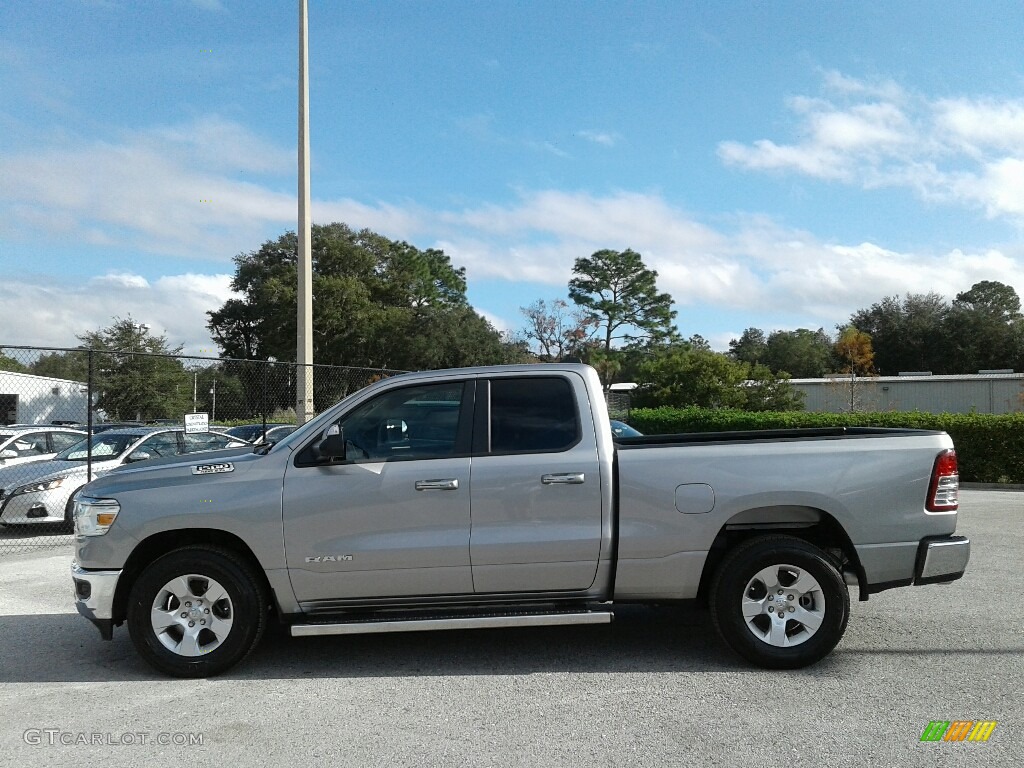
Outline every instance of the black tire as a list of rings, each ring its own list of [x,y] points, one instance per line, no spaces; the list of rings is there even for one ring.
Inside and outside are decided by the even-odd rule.
[[[850,607],[849,593],[841,574],[825,552],[802,539],[785,535],[767,535],[745,541],[728,553],[719,567],[711,588],[710,603],[713,622],[721,638],[743,658],[759,666],[774,669],[795,669],[815,663],[831,652],[843,636],[848,622]],[[780,605],[786,618],[778,620]],[[769,590],[765,579],[775,579]]]
[[[172,676],[186,678],[208,677],[222,673],[242,660],[256,647],[265,630],[267,621],[267,596],[263,585],[249,564],[233,551],[211,546],[189,546],[168,553],[146,567],[132,586],[127,607],[127,624],[131,638],[140,655],[157,670]],[[161,607],[166,613],[170,625],[162,631],[155,629],[154,609]],[[187,593],[179,602],[173,590],[164,589],[175,582],[187,585]],[[224,596],[214,602],[210,594],[211,589]],[[212,630],[216,621],[217,628],[228,627],[218,635]],[[209,619],[211,628],[204,627]]]
[[[73,516],[76,497],[77,492],[70,495],[65,507],[64,514],[64,520],[58,524],[58,530],[62,533],[74,533],[74,518]]]

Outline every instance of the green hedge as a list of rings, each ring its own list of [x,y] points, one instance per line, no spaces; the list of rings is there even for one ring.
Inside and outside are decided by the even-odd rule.
[[[958,454],[961,481],[967,482],[1024,484],[1024,413],[1006,415],[905,412],[860,413],[764,412],[751,412],[726,409],[676,408],[661,407],[652,409],[633,409],[627,421],[645,434],[664,434],[688,432],[853,426],[898,427],[946,431],[952,438]]]

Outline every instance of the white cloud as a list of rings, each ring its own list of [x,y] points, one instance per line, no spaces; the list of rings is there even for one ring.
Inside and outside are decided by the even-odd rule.
[[[620,137],[615,133],[590,129],[578,130],[578,135],[588,141],[607,147],[612,147],[618,142]]]
[[[332,202],[333,213],[357,215],[380,223],[370,225],[387,236],[444,249],[456,266],[465,266],[471,286],[485,280],[506,282],[512,292],[524,281],[564,291],[575,259],[605,248],[638,250],[648,266],[659,271],[659,288],[670,293],[681,310],[679,323],[685,334],[702,331],[701,312],[712,309],[746,313],[754,317],[785,316],[806,327],[831,327],[887,295],[935,291],[949,298],[982,279],[1003,281],[1024,293],[1024,259],[1003,251],[901,252],[878,243],[827,243],[808,232],[784,227],[764,216],[735,216],[713,228],[654,194],[620,192],[604,196],[543,190],[523,193],[507,206],[492,204],[456,211]],[[205,312],[219,307],[230,295],[230,275],[195,273],[148,278],[134,272],[110,272],[80,285],[67,285],[56,279],[43,283],[8,281],[0,285],[0,305],[5,306],[5,341],[73,346],[76,334],[108,325],[113,315],[132,316],[195,353],[212,348],[205,327]],[[519,322],[487,311],[483,313],[500,330],[519,327]],[[711,335],[715,348],[724,348],[728,340]],[[526,294],[519,303],[526,304],[534,297]]]
[[[294,171],[296,167],[295,150],[281,148],[257,136],[243,126],[215,115],[198,118],[190,123],[158,128],[131,137],[131,142],[141,144],[161,152],[175,151],[183,162],[189,162],[206,168],[236,172],[243,171],[258,173],[274,172],[285,173]]]
[[[894,81],[887,79],[873,82],[848,76],[835,70],[826,70],[822,72],[823,85],[827,90],[847,96],[860,95],[872,98],[879,98],[891,101],[900,101],[904,95],[903,89]]]
[[[713,229],[655,195],[622,192],[602,197],[549,190],[522,194],[519,200],[506,206],[490,205],[435,216],[446,232],[434,244],[447,252],[456,265],[465,265],[470,282],[484,279],[566,286],[575,259],[603,248],[632,248],[641,253],[646,264],[659,272],[659,288],[670,293],[680,307],[714,307],[755,312],[805,316],[805,325],[830,327],[887,295],[935,291],[950,298],[981,279],[999,280],[1024,291],[1024,261],[997,250],[971,254],[956,250],[940,253],[899,251],[871,242],[848,244],[822,242],[809,232],[782,227],[765,216],[736,216],[728,227]],[[688,318],[683,325],[700,331],[700,323]]]
[[[296,208],[293,195],[275,192],[252,181],[238,181],[224,170],[251,169],[274,160],[246,161],[236,148],[247,147],[258,153],[262,142],[239,127],[218,122],[198,121],[194,138],[185,140],[185,129],[161,130],[130,136],[120,143],[83,142],[71,147],[43,149],[0,156],[0,215],[9,234],[72,240],[82,238],[148,252],[227,260],[245,246],[259,241],[267,224],[294,221]],[[220,155],[220,173],[205,166],[209,158]],[[39,226],[46,219],[54,225]]]
[[[725,164],[755,171],[791,172],[823,180],[859,185],[866,189],[887,186],[907,187],[926,200],[983,209],[988,216],[1024,221],[1021,168],[1024,158],[1024,101],[993,99],[928,99],[922,95],[910,96],[893,82],[869,83],[832,71],[823,73],[824,89],[837,100],[801,95],[788,100],[789,109],[799,118],[797,132],[801,138],[789,144],[765,138],[748,143],[722,141],[717,152]]]
[[[229,297],[226,260],[295,225],[296,203],[292,190],[278,191],[276,173],[291,173],[290,154],[233,122],[210,116],[186,125],[164,126],[123,136],[119,141],[86,141],[0,156],[0,235],[88,243],[139,253],[191,256],[225,264],[183,275],[157,277],[159,268],[101,275],[81,287],[57,280],[31,284],[8,279],[0,287],[7,340],[73,346],[75,334],[108,325],[112,315],[131,315],[194,350],[210,346],[204,315]],[[679,306],[804,315],[806,326],[830,326],[886,295],[935,290],[948,297],[982,279],[1000,280],[1024,291],[1024,266],[1018,255],[995,250],[982,252],[900,253],[882,243],[825,243],[808,232],[786,228],[765,217],[739,216],[709,224],[656,193],[623,190],[607,193],[544,189],[520,191],[512,201],[433,210],[409,201],[315,200],[314,221],[339,220],[419,245],[443,248],[456,266],[465,266],[470,283],[487,280],[566,287],[575,259],[605,248],[637,250],[659,274],[659,288],[672,294]],[[930,199],[976,205],[994,216],[1024,217],[1024,153],[1014,154],[1019,104],[984,102],[944,102],[941,108],[901,101],[879,101],[881,89],[835,79],[832,90],[853,101],[839,106],[820,98],[794,98],[789,105],[804,123],[803,140],[786,146],[765,139],[749,145],[726,141],[718,149],[724,160],[740,167],[796,172],[865,186],[902,185]],[[685,331],[701,331],[699,318],[680,318]],[[499,328],[516,323],[488,314]],[[984,129],[978,115],[992,118]],[[489,131],[487,117],[478,126]]]
[[[131,317],[138,322],[150,325],[152,335],[166,335],[171,347],[183,344],[185,354],[216,355],[217,351],[206,328],[206,311],[218,308],[233,295],[230,289],[231,274],[185,274],[164,276],[152,280],[130,273],[108,273],[81,283],[67,283],[57,279],[41,282],[3,281],[0,285],[0,302],[5,307],[4,337],[7,342],[39,346],[74,347],[79,343],[77,336],[110,325],[114,317]]]
[[[752,146],[730,141],[721,142],[718,149],[719,156],[726,164],[739,166],[752,170],[793,170],[816,178],[845,180],[850,176],[843,158],[832,149],[819,145],[781,146],[767,139],[755,141]]]
[[[823,146],[846,152],[856,152],[875,149],[886,151],[904,144],[913,138],[908,121],[895,105],[874,103],[858,105],[846,111],[830,111],[812,115],[810,119],[812,124],[814,141]]]
[[[987,148],[1011,153],[1018,156],[1024,153],[1024,101],[999,102],[992,100],[949,99],[936,102],[934,108],[937,127],[948,132],[950,140],[973,152],[981,152]]]
[[[484,317],[494,328],[500,332],[506,332],[514,330],[517,326],[509,322],[502,317],[479,307],[475,307],[477,313]]]

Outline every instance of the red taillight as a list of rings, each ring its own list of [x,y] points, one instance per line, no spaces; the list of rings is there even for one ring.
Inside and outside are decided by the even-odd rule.
[[[938,512],[956,511],[958,507],[958,492],[959,482],[957,457],[954,449],[949,449],[940,453],[935,459],[926,506],[927,511]]]

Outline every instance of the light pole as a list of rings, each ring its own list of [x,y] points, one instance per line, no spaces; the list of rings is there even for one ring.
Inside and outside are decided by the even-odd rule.
[[[212,397],[211,414],[210,420],[211,424],[216,418],[216,378],[214,378],[211,386],[210,393]]]
[[[130,342],[129,350],[133,355],[137,352],[136,346],[142,346],[143,336],[150,330],[151,326],[145,323],[138,323],[130,322],[129,325],[132,331]],[[136,337],[136,332],[138,332],[138,337]]]
[[[263,407],[261,408],[262,414],[262,434],[265,439],[267,428],[267,400],[268,378],[273,366],[276,362],[276,358],[272,356],[268,356],[264,370],[263,383]]]
[[[297,297],[296,414],[298,424],[302,425],[313,416],[313,379],[311,233],[309,161],[308,58],[308,33],[307,0],[299,0],[299,72],[298,127],[298,185],[297,270],[298,274]]]
[[[136,340],[135,331],[138,331],[140,337],[138,340],[141,346],[142,337],[150,330],[151,326],[145,323],[138,323],[130,322],[130,326],[132,330],[131,347],[132,359],[136,351]],[[136,421],[141,421],[141,409],[137,401],[136,408]],[[141,387],[141,381],[143,372],[141,366],[137,367],[140,379],[140,389]]]

